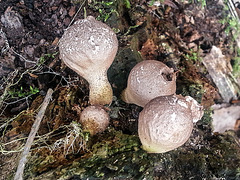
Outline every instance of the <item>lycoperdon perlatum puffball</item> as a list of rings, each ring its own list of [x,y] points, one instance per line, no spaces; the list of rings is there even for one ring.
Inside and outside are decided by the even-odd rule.
[[[132,70],[130,72],[128,79],[127,87],[122,93],[122,100],[126,102],[127,103],[132,103],[143,107],[151,100],[156,97],[161,96],[171,95],[175,94],[176,90],[176,73],[174,73],[174,70],[163,63],[159,61],[153,60],[146,60],[141,62],[134,66]]]
[[[59,46],[60,56],[63,61],[66,65],[88,81],[90,90],[89,97],[89,101],[91,105],[98,104],[104,105],[107,104],[111,104],[113,95],[112,88],[107,77],[107,71],[114,59],[116,55],[118,47],[118,41],[116,35],[110,27],[103,23],[99,21],[95,20],[95,18],[89,15],[86,19],[82,19],[77,21],[65,31],[62,37],[59,42]]]
[[[92,105],[87,107],[81,112],[80,119],[80,123],[82,124],[83,128],[83,130],[89,132],[91,136],[102,132],[108,127],[110,118],[108,114],[101,106],[97,105]]]
[[[150,153],[162,153],[170,151],[184,144],[189,138],[192,132],[193,127],[193,123],[201,119],[203,115],[203,107],[197,103],[198,102],[189,96],[184,97],[180,95],[172,95],[170,96],[163,96],[155,98],[148,103],[146,105],[139,115],[138,126],[138,133],[144,150]]]

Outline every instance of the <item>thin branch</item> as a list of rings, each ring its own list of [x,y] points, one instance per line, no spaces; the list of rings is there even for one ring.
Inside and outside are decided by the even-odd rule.
[[[22,180],[23,178],[23,174],[25,165],[27,160],[27,156],[29,152],[34,139],[44,115],[47,107],[51,99],[53,91],[52,89],[48,89],[46,96],[36,117],[34,124],[32,126],[31,131],[29,135],[23,151],[21,157],[21,158],[18,165],[17,171],[15,175],[14,180]]]
[[[85,4],[86,0],[83,1],[83,2],[75,14],[73,18],[69,24],[68,27],[70,27],[78,14],[80,11],[83,5]]]

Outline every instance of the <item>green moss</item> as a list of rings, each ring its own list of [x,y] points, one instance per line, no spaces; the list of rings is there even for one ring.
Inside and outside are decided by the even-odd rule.
[[[81,179],[104,179],[104,180],[116,178],[121,179],[146,179],[150,180],[159,179],[211,179],[216,178],[235,179],[240,178],[239,168],[240,166],[240,152],[234,132],[228,132],[222,135],[216,134],[212,135],[211,131],[209,131],[198,129],[192,139],[200,139],[199,141],[195,141],[195,144],[189,143],[179,148],[169,152],[161,154],[149,154],[141,149],[141,144],[137,136],[124,134],[120,131],[116,131],[111,129],[101,137],[97,137],[98,139],[90,151],[82,157],[77,159],[69,165],[64,167],[59,166],[58,169],[53,172],[44,173],[36,178],[31,177],[31,179],[40,179],[43,177],[46,179],[56,178],[61,179],[68,179],[73,177]],[[42,162],[52,161],[52,158],[48,158]]]
[[[80,176],[81,178],[88,177],[92,177],[99,178],[103,177],[105,178],[114,174],[119,171],[119,177],[123,173],[122,177],[126,177],[127,173],[126,169],[131,169],[132,167],[124,167],[125,162],[132,158],[132,154],[139,150],[140,143],[137,136],[132,136],[120,133],[120,131],[111,130],[104,136],[102,141],[98,142],[92,146],[91,154],[90,158],[85,159],[81,159],[77,164],[76,162],[74,167],[75,171],[74,174],[81,174]],[[85,174],[79,172],[87,172]]]
[[[239,77],[240,75],[240,49],[239,47],[236,51],[236,56],[232,59],[234,60],[233,63],[233,74],[235,77]]]
[[[203,97],[204,91],[203,86],[200,84],[188,84],[190,85],[186,85],[182,86],[181,93],[179,94],[182,94],[184,96],[190,96],[192,97],[200,103],[201,103],[202,95]]]
[[[205,125],[211,126],[212,119],[211,114],[212,116],[213,111],[210,107],[209,109],[204,110],[204,114],[201,120],[202,124]]]

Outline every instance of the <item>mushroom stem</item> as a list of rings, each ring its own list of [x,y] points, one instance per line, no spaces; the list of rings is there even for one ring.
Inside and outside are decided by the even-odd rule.
[[[129,103],[130,103],[134,102],[135,98],[133,97],[129,91],[129,88],[127,88],[123,90],[121,94],[121,98],[124,102]]]
[[[113,93],[112,88],[109,82],[108,83],[107,73],[105,72],[103,72],[97,75],[95,74],[91,80],[88,80],[89,84],[89,90],[90,88],[89,97],[89,101],[91,105],[101,105],[110,104],[112,101]]]

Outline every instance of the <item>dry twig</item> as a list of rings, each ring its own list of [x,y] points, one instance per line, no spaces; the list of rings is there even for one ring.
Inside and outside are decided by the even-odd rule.
[[[23,151],[21,157],[21,158],[18,165],[17,171],[15,175],[14,180],[22,180],[23,178],[23,174],[25,165],[27,160],[27,156],[29,152],[34,139],[44,115],[47,107],[51,99],[53,91],[52,89],[49,89],[47,92],[46,96],[37,115],[34,123],[31,129],[31,131],[29,135]]]

